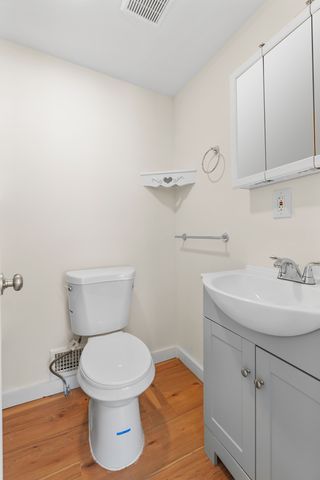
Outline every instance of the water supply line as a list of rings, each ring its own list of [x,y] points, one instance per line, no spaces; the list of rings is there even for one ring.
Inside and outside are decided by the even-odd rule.
[[[49,367],[50,372],[61,380],[63,384],[63,392],[65,397],[67,398],[70,393],[70,387],[63,375],[58,373],[54,370],[54,366],[56,362],[68,356],[81,344],[82,338],[83,337],[79,337],[78,340],[73,339],[71,342],[70,350],[59,356],[50,362]]]

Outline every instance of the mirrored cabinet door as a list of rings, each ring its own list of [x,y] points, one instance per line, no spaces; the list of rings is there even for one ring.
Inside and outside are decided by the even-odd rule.
[[[235,141],[236,147],[236,156],[237,160],[236,165],[235,181],[241,183],[241,179],[245,182],[244,178],[255,176],[252,181],[264,181],[265,161],[264,109],[263,74],[263,60],[260,58],[236,78],[235,84],[236,106],[236,137]]]
[[[266,124],[266,154],[267,170],[291,164],[298,161],[309,159],[311,168],[313,164],[314,146],[313,113],[313,80],[312,57],[312,35],[311,18],[308,18],[299,26],[264,56],[265,68],[265,102]]]
[[[314,37],[313,41],[314,55],[314,67],[315,89],[315,130],[316,152],[316,166],[319,167],[320,165],[320,9],[314,13],[313,18],[313,33]]]

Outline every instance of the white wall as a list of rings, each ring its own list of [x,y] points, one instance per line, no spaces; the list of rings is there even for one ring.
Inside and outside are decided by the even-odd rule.
[[[271,217],[272,194],[280,185],[253,191],[233,190],[231,186],[229,77],[234,70],[255,52],[258,45],[276,33],[301,11],[305,2],[299,0],[267,0],[263,6],[174,100],[164,97],[48,56],[4,42],[0,43],[0,150],[3,173],[2,217],[3,268],[8,276],[16,271],[25,274],[25,288],[19,295],[8,291],[3,300],[3,339],[4,389],[10,390],[46,380],[49,349],[63,345],[70,336],[69,323],[66,311],[63,273],[69,269],[114,264],[133,264],[138,268],[130,330],[145,341],[152,350],[177,344],[201,364],[202,360],[202,272],[235,268],[246,264],[271,265],[270,255],[291,256],[301,263],[320,259],[320,225],[317,219],[320,213],[320,175],[287,182],[293,191],[294,215],[292,219],[276,221]],[[225,158],[225,172],[221,181],[215,183],[199,172],[196,185],[183,191],[180,199],[170,191],[151,191],[139,185],[139,171],[170,168],[199,167],[206,148],[219,143]],[[190,241],[184,247],[172,238],[173,231],[206,234],[230,233],[231,240],[227,247],[220,242]]]
[[[293,192],[294,215],[292,219],[282,220],[272,220],[272,193],[282,185],[271,186],[250,192],[231,189],[230,142],[230,103],[229,78],[232,72],[252,55],[262,41],[267,41],[305,8],[303,0],[268,0],[264,5],[192,81],[177,96],[174,103],[175,125],[175,167],[181,167],[186,163],[194,162],[199,168],[203,153],[211,146],[219,144],[225,157],[226,165],[225,174],[220,182],[212,184],[204,174],[199,174],[198,180],[176,215],[176,230],[190,232],[194,234],[219,234],[225,231],[230,232],[231,240],[226,250],[220,242],[190,241],[183,250],[177,245],[178,344],[202,363],[202,287],[200,277],[201,272],[236,268],[248,264],[271,266],[270,255],[289,256],[302,264],[312,260],[320,260],[320,174],[288,182],[286,186],[291,187]]]
[[[2,234],[3,270],[9,277],[15,272],[23,273],[25,287],[18,295],[8,290],[2,300],[3,372],[3,387],[5,391],[49,380],[47,367],[50,349],[65,345],[70,336],[64,285],[64,272],[69,269],[122,264],[134,265],[137,270],[130,330],[145,341],[152,350],[176,343],[174,305],[175,293],[174,231],[174,197],[166,192],[153,193],[140,186],[140,171],[165,169],[172,164],[173,101],[170,97],[162,96],[43,54],[8,43],[0,42],[0,153],[3,182],[2,209]]]

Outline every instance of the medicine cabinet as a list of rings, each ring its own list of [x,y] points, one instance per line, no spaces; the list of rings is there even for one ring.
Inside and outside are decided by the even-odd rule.
[[[290,24],[270,41],[262,46],[256,54],[232,76],[233,136],[233,185],[239,188],[255,188],[273,182],[281,181],[300,176],[320,172],[320,6],[320,0],[318,0],[309,6]]]

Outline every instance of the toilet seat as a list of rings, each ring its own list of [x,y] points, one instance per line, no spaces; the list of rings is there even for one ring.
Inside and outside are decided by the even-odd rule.
[[[80,361],[80,367],[84,375],[95,384],[101,388],[122,388],[133,384],[139,381],[145,375],[149,368],[152,361],[151,355],[147,347],[142,341],[130,334],[122,332],[115,333],[89,339],[87,346],[84,349]]]
[[[80,385],[87,394],[96,399],[104,401],[116,401],[128,399],[132,397],[140,395],[151,383],[154,377],[155,371],[153,361],[149,350],[145,344],[140,340],[132,335],[124,332],[117,332],[111,334],[90,338],[81,355],[78,373],[78,380]]]

